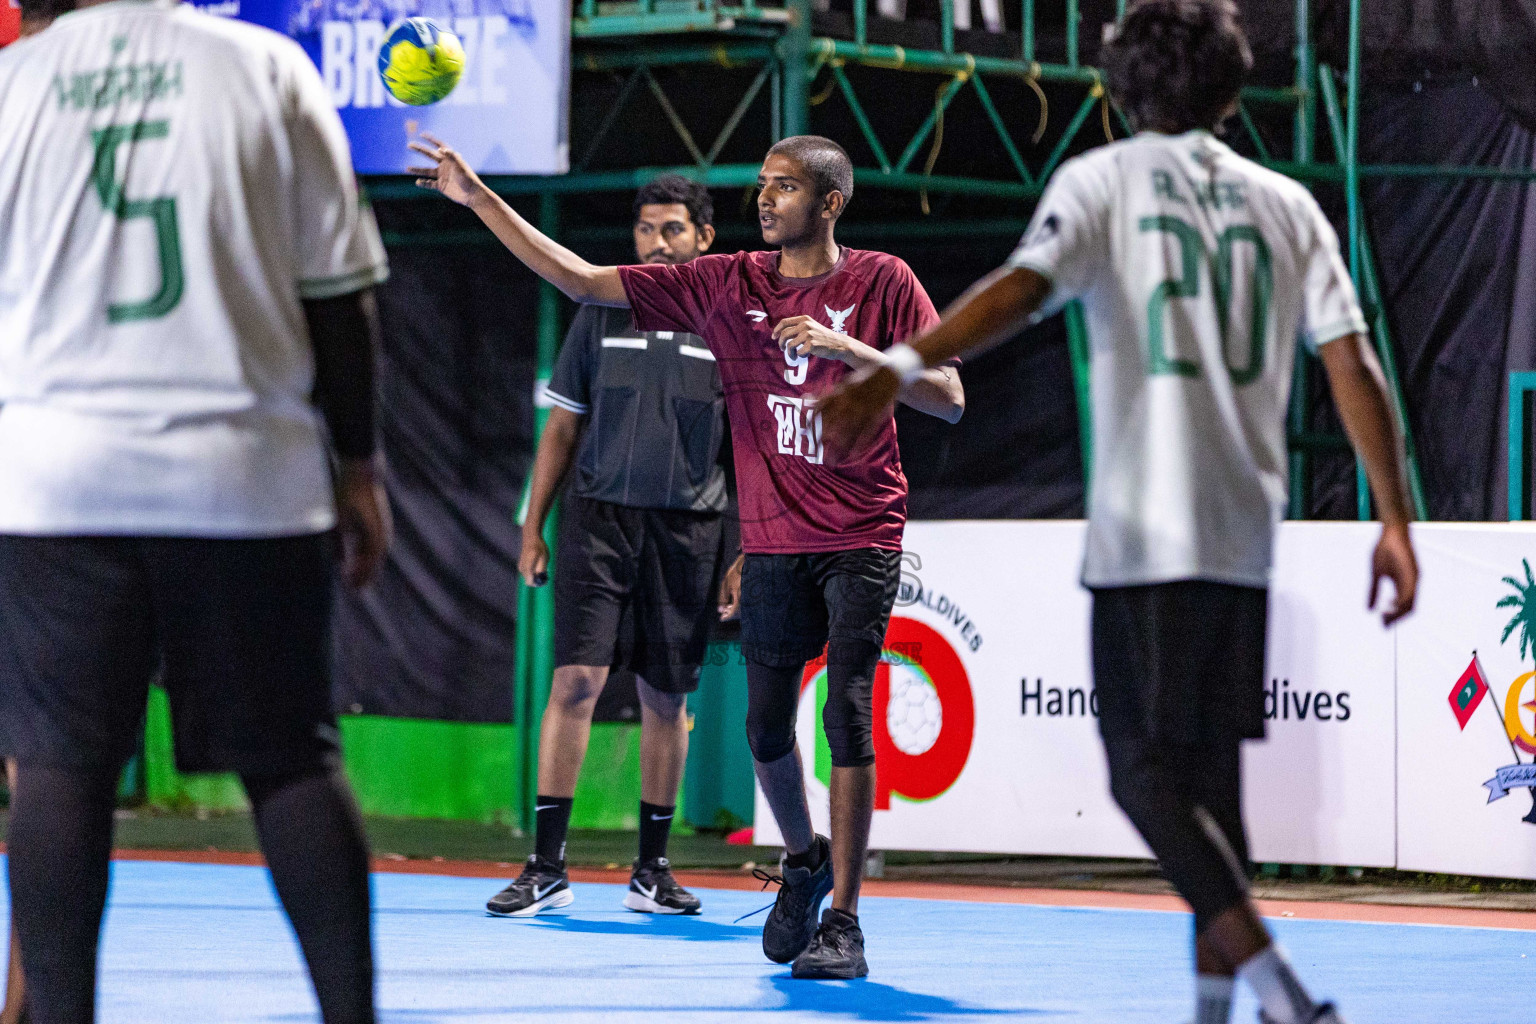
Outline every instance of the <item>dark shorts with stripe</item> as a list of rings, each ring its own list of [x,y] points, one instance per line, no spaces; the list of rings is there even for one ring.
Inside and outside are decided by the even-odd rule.
[[[91,767],[122,765],[138,747],[149,684],[158,675],[169,696],[177,765],[184,771],[232,771],[250,775],[284,774],[333,764],[339,747],[330,694],[334,571],[331,534],[270,539],[208,539],[149,537],[47,537],[0,535],[0,707],[10,752],[22,761]]]
[[[723,519],[718,513],[634,508],[572,495],[564,501],[554,566],[556,666],[581,665],[629,669],[657,690],[678,695],[696,690],[709,638],[718,619],[718,594],[723,558]]]

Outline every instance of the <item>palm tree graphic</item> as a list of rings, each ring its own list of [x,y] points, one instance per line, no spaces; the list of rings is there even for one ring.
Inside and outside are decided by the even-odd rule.
[[[1500,638],[1500,644],[1506,643],[1518,628],[1520,659],[1524,660],[1529,653],[1536,657],[1536,578],[1533,574],[1528,559],[1521,559],[1525,578],[1524,584],[1514,576],[1503,577],[1502,581],[1515,591],[1498,600],[1496,607],[1517,609],[1505,627]],[[1523,820],[1536,825],[1536,787],[1532,787],[1533,808]]]
[[[1505,627],[1501,636],[1501,644],[1507,641],[1518,627],[1520,634],[1519,640],[1520,656],[1524,660],[1528,651],[1536,653],[1536,579],[1533,575],[1528,559],[1521,559],[1526,581],[1522,584],[1515,576],[1505,576],[1502,581],[1513,589],[1515,593],[1507,595],[1496,603],[1499,608],[1513,607],[1518,609]]]

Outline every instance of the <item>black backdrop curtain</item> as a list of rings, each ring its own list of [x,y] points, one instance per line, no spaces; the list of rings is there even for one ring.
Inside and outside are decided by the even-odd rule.
[[[1366,187],[1366,211],[1376,250],[1385,305],[1419,458],[1431,520],[1500,520],[1507,515],[1507,373],[1536,366],[1536,324],[1530,311],[1536,300],[1536,225],[1528,185],[1512,182],[1405,178],[1377,180]],[[1362,160],[1367,163],[1448,164],[1530,169],[1536,161],[1536,139],[1491,94],[1467,76],[1462,81],[1373,90],[1362,109]],[[1311,515],[1324,518],[1352,518],[1355,506],[1353,461],[1339,457],[1321,460]],[[1332,426],[1332,416],[1318,380],[1318,427]]]
[[[511,721],[517,598],[516,562],[520,539],[515,517],[533,448],[533,390],[536,348],[532,322],[537,297],[531,276],[509,256],[487,246],[459,247],[393,247],[390,280],[379,292],[386,337],[382,363],[382,433],[396,538],[381,578],[362,595],[344,594],[338,619],[336,703],[341,711],[467,721]]]

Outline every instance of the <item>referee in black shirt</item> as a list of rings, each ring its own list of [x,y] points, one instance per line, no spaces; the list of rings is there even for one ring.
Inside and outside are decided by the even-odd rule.
[[[486,904],[494,915],[529,916],[572,903],[565,862],[565,843],[578,774],[588,745],[593,711],[612,666],[635,671],[642,712],[640,846],[624,906],[643,913],[697,914],[701,902],[674,881],[665,851],[687,751],[686,695],[695,690],[720,591],[719,616],[733,615],[740,581],[733,571],[721,589],[726,480],[718,459],[723,433],[723,393],[715,361],[703,340],[691,334],[632,331],[628,310],[583,305],[566,338],[547,391],[552,408],[537,451],[519,562],[521,577],[530,587],[543,585],[550,556],[542,531],[561,482],[575,463],[558,541],[554,678],[541,726],[535,850],[521,875]],[[669,174],[642,188],[634,200],[634,242],[641,263],[682,264],[704,253],[714,240],[711,199],[703,185]]]

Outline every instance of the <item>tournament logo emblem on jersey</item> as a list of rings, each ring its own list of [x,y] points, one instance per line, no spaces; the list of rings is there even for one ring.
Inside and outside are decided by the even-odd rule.
[[[835,333],[846,333],[845,328],[846,322],[858,306],[856,304],[841,311],[835,311],[828,305],[823,307],[829,319],[830,329]]]

